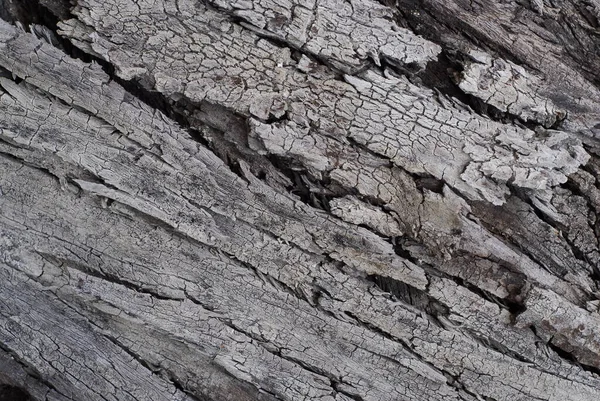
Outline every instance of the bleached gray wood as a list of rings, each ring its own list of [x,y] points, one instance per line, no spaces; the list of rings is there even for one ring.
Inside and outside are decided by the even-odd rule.
[[[452,27],[460,17],[466,32],[482,31],[481,21],[455,3],[424,2],[419,8],[365,1],[272,2],[80,0],[67,16],[61,1],[41,2],[60,19],[56,33],[37,19],[31,27],[11,7],[0,22],[0,383],[26,390],[33,400],[597,400],[600,396],[599,188],[593,73],[553,54],[557,67],[534,67],[518,45],[511,54],[494,46],[504,38],[489,37],[489,46],[463,38],[450,45]],[[504,18],[521,5],[479,6]],[[457,14],[444,25],[427,13],[430,7]],[[526,4],[541,18],[552,12],[546,3]],[[559,45],[542,36],[532,42],[540,49]],[[569,74],[561,84],[550,79],[562,71]],[[558,101],[557,90],[580,103]],[[432,27],[428,34],[417,23]]]
[[[294,138],[314,126],[337,142],[355,141],[412,173],[432,175],[447,182],[473,199],[484,199],[501,205],[508,190],[505,183],[527,188],[543,189],[563,183],[587,157],[581,148],[563,135],[549,131],[546,138],[538,138],[532,131],[511,125],[503,125],[475,115],[462,107],[437,100],[435,91],[413,85],[405,79],[369,70],[357,76],[345,75],[347,84],[331,76],[315,77],[298,70],[288,48],[281,48],[257,37],[254,33],[232,24],[226,16],[195,2],[182,2],[161,20],[143,17],[151,14],[158,4],[148,3],[146,7],[123,1],[122,7],[132,10],[132,22],[115,32],[110,19],[99,18],[114,6],[104,1],[81,1],[75,11],[82,20],[69,20],[60,26],[63,33],[90,47],[96,54],[115,65],[118,76],[124,79],[142,79],[154,82],[156,90],[177,100],[182,96],[193,102],[218,103],[251,118],[251,123],[287,115],[283,121],[256,128],[258,138],[272,130],[287,129],[291,144],[301,144]],[[105,11],[92,15],[91,8]],[[301,148],[298,152],[309,153],[314,151]],[[284,139],[280,131],[272,135]],[[163,7],[174,7],[166,2]]]

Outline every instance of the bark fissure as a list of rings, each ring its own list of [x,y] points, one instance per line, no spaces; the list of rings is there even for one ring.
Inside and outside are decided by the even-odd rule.
[[[53,391],[68,400],[72,400],[72,398],[62,393],[56,388],[52,385],[51,381],[46,379],[37,371],[35,366],[32,366],[22,359],[19,355],[4,344],[0,341],[0,350],[7,354],[22,367],[25,372],[30,376],[41,383],[48,388],[48,392]],[[26,397],[21,401],[28,401],[30,398]],[[24,394],[16,392],[19,396]],[[22,391],[27,389],[18,389]],[[4,372],[5,374],[8,372]]]

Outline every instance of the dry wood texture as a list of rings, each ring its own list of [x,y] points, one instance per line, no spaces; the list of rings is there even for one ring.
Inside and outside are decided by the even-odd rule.
[[[600,3],[596,0],[439,1],[311,0],[0,0],[0,400],[145,400],[498,401],[596,401],[600,399],[600,182]]]

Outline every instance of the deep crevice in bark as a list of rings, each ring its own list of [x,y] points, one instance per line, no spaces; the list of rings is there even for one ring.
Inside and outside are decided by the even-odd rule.
[[[475,28],[439,7],[432,7],[429,3],[422,0],[379,0],[379,1],[397,9],[399,14],[399,18],[405,20],[404,24],[408,25],[416,33],[437,43],[448,42],[452,35],[464,38],[472,44],[497,54],[501,57],[521,65],[525,64],[533,70],[537,70],[536,66],[520,57],[513,51],[503,44],[493,40],[492,35]],[[514,23],[527,23],[545,28],[555,35],[561,45],[565,47],[572,60],[568,60],[570,65],[579,70],[596,86],[600,86],[600,79],[598,72],[588,67],[589,60],[595,58],[593,44],[587,46],[579,42],[577,46],[572,46],[573,42],[578,41],[580,36],[574,30],[571,11],[566,3],[565,10],[559,13],[557,19],[549,15],[537,15],[533,21],[521,15],[517,9],[514,19]],[[591,17],[592,28],[596,17],[587,12],[581,13],[583,4],[578,4],[580,12],[589,23]],[[486,3],[481,4],[470,2],[472,15],[476,15],[479,11],[471,6],[475,5],[483,8],[490,7]],[[527,10],[535,2],[525,1],[519,2],[521,11]],[[561,5],[550,3],[549,7],[559,10],[565,5]],[[593,29],[587,32],[593,34]]]
[[[199,398],[189,389],[187,385],[182,384],[169,370],[159,366],[155,366],[151,364],[115,338],[105,333],[104,337],[114,344],[130,356],[143,367],[147,369],[155,375],[162,377],[176,389],[187,395],[190,401],[209,401],[212,399]]]
[[[414,32],[428,39],[437,43],[443,42],[443,37],[449,33],[462,37],[466,39],[475,45],[498,53],[501,57],[522,65],[525,61],[517,58],[509,51],[494,45],[490,46],[486,38],[476,31],[471,28],[468,24],[461,21],[455,16],[439,13],[439,10],[431,9],[425,5],[423,0],[379,0],[398,10],[399,16]]]
[[[476,294],[480,297],[494,303],[500,307],[510,312],[512,321],[527,309],[525,303],[526,294],[523,293],[525,282],[520,286],[514,286],[508,289],[510,294],[508,297],[504,298],[499,297],[484,289],[478,287],[462,277],[454,276],[432,268],[426,268],[426,272],[432,275],[452,280],[458,285]]]
[[[266,157],[272,164],[276,168],[288,177],[291,184],[286,188],[289,193],[298,196],[300,200],[306,204],[329,213],[331,209],[329,203],[332,198],[343,195],[329,188],[329,182],[322,182],[311,176],[305,168],[299,163],[293,160],[284,158],[276,155],[271,154]]]
[[[394,279],[378,275],[368,275],[366,279],[374,284],[383,291],[391,294],[397,299],[404,302],[409,305],[413,306],[422,311],[437,318],[439,316],[447,316],[449,313],[449,308],[433,298],[424,291]]]
[[[558,118],[551,126],[545,126],[537,122],[527,120],[519,116],[506,111],[503,111],[479,98],[473,95],[466,93],[459,87],[458,83],[464,71],[464,66],[469,60],[469,56],[455,50],[444,49],[440,54],[437,61],[430,61],[427,65],[426,69],[416,74],[412,80],[425,86],[451,99],[456,99],[479,115],[504,124],[513,124],[527,128],[536,131],[542,129],[559,129],[566,116]]]
[[[59,394],[66,399],[72,399],[66,395],[62,393],[51,383],[50,378],[45,377],[33,366],[32,366],[25,361],[5,344],[0,341],[0,350],[4,352],[9,355],[12,359],[18,363],[28,375],[52,391],[54,391]],[[27,396],[31,397],[29,393],[24,389],[17,387],[17,389],[25,393]],[[17,401],[30,401],[26,398],[23,400],[14,400]]]
[[[515,190],[514,192],[519,198],[530,206],[538,218],[542,221],[554,228],[559,232],[561,237],[569,247],[575,258],[585,263],[590,269],[589,275],[592,277],[596,274],[598,268],[594,262],[588,258],[588,256],[582,251],[579,248],[569,237],[569,227],[558,221],[557,221],[536,206],[533,202],[530,197],[522,193],[522,191]],[[534,261],[544,267],[544,264],[534,258],[533,255],[530,255]],[[523,249],[524,254],[528,252]]]
[[[13,385],[0,383],[0,400],[5,401],[27,401],[31,400],[29,393],[24,389]]]
[[[551,339],[546,345],[564,360],[569,362],[574,365],[579,367],[585,371],[592,373],[600,378],[600,369],[594,366],[587,365],[580,362],[576,356],[572,353],[552,343]]]
[[[66,266],[74,269],[91,276],[111,282],[124,286],[124,287],[139,293],[149,295],[157,299],[163,300],[180,301],[184,298],[175,298],[168,296],[162,295],[151,289],[146,288],[130,281],[122,279],[114,274],[105,272],[99,265],[97,270],[94,269],[74,260],[56,257],[56,256],[42,252],[37,252],[38,254],[51,263],[59,267]],[[84,283],[80,283],[80,286],[83,287]]]
[[[57,18],[61,17],[65,18],[70,7],[70,0],[47,0],[48,5],[53,5],[50,8],[40,2],[40,0],[20,0],[16,1],[6,0],[0,0],[0,18],[12,23],[20,22],[24,27],[28,27],[32,24],[44,25],[54,31],[56,30],[56,26]]]
[[[316,375],[326,378],[330,381],[331,386],[334,391],[348,396],[353,399],[357,399],[356,397],[338,388],[338,383],[344,383],[343,378],[337,378],[331,373],[304,361],[285,354],[285,349],[280,347],[273,346],[270,342],[261,336],[254,333],[249,332],[227,320],[222,320],[223,323],[234,330],[241,333],[250,338],[258,344],[265,350],[271,354],[296,365]],[[271,389],[262,389],[264,390],[280,399]],[[360,396],[358,400],[360,401]]]
[[[462,391],[477,400],[488,401],[498,401],[493,398],[483,395],[483,396],[467,389],[461,381],[461,375],[452,375],[447,372],[444,372],[444,376],[446,376],[448,384],[460,391]]]

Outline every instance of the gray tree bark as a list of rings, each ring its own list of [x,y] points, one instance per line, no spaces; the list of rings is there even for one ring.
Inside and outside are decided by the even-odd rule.
[[[600,225],[600,3],[596,0],[419,0],[76,0],[0,0],[0,400],[317,400],[326,401],[441,400],[490,401],[551,400],[596,401],[600,399]]]

